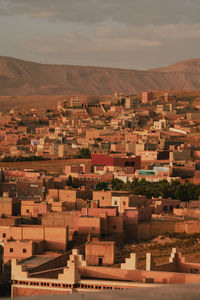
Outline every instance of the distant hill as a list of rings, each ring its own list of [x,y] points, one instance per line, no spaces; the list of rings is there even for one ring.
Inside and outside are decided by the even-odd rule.
[[[169,90],[200,90],[200,59],[193,59],[177,63],[168,67],[153,69],[146,71],[131,70],[114,68],[96,67],[61,65],[53,65],[30,62],[8,57],[0,57],[0,96],[35,95],[68,95],[73,94],[96,95],[107,95],[116,92],[125,92],[131,94],[152,89]]]
[[[181,61],[166,67],[156,68],[157,69],[152,69],[149,71],[166,72],[181,72],[197,74],[200,73],[200,59],[188,59],[190,60]]]

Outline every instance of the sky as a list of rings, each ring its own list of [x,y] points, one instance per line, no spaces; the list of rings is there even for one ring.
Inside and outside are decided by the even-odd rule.
[[[114,67],[143,70],[167,65],[187,59],[200,57],[200,0],[0,0],[0,55],[13,57],[43,63]]]

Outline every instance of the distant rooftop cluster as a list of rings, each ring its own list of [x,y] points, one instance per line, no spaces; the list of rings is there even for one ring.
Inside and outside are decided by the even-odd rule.
[[[145,287],[159,287],[173,283],[200,282],[200,255],[198,250],[200,237],[200,104],[197,93],[154,90],[148,90],[139,94],[131,95],[123,93],[117,93],[109,96],[89,98],[81,95],[61,97],[55,107],[37,108],[18,110],[0,110],[0,287],[11,283],[10,290],[12,296],[21,296],[55,294],[91,291],[131,289]],[[186,258],[182,258],[181,251]]]

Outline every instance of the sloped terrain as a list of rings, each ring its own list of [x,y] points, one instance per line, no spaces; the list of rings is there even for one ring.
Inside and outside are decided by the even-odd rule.
[[[65,65],[54,65],[40,64],[7,57],[0,57],[0,96],[6,96],[29,95],[69,95],[73,94],[94,95],[101,95],[112,94],[115,92],[124,92],[132,94],[151,89],[190,90],[200,90],[200,59],[194,59],[178,63],[164,68],[154,69],[147,71],[142,71],[122,69],[112,68],[75,66]]]

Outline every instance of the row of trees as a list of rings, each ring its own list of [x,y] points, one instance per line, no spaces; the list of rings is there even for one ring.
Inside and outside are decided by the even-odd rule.
[[[24,156],[16,156],[18,157],[14,156],[15,157],[11,156],[7,156],[5,157],[0,161],[5,162],[16,162],[31,161],[43,161],[50,160],[50,158],[45,158],[41,156],[37,156],[34,155],[26,157]]]
[[[30,156],[7,156],[0,160],[0,161],[5,162],[15,162],[32,161],[41,161],[52,160],[49,158],[41,156],[32,155]],[[87,148],[82,148],[81,150],[80,148],[78,155],[74,155],[73,158],[88,159],[92,158],[91,157],[91,151]]]
[[[200,185],[197,185],[190,183],[181,184],[179,180],[174,180],[170,182],[166,180],[161,180],[157,182],[149,182],[144,179],[140,179],[135,178],[132,182],[125,183],[117,178],[112,181],[112,190],[120,190],[129,191],[137,195],[144,195],[148,198],[157,197],[161,196],[163,198],[167,198],[171,197],[173,199],[178,199],[182,201],[186,202],[190,200],[198,200],[200,193]],[[108,185],[105,181],[96,185],[96,190],[108,190]]]

